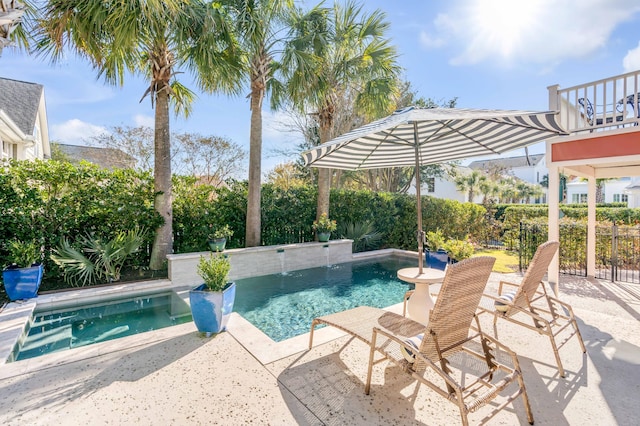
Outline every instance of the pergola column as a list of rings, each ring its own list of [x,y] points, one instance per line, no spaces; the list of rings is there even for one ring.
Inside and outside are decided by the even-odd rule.
[[[587,245],[586,249],[587,275],[589,277],[595,277],[596,242],[596,178],[592,175],[588,177],[587,208],[588,208],[587,225]]]
[[[548,240],[559,241],[559,191],[560,189],[559,168],[552,164],[549,167],[548,187],[549,191],[548,206]],[[556,296],[558,296],[559,290],[559,251],[557,251],[550,265],[548,271],[548,280],[554,291]]]

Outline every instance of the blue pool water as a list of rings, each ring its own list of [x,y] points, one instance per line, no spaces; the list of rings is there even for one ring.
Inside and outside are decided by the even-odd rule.
[[[16,350],[15,360],[21,360],[59,351],[105,341],[192,321],[189,305],[173,292],[163,292],[154,294],[100,302],[95,304],[45,311],[36,311],[27,338]]]
[[[390,257],[388,258],[355,262],[272,275],[236,280],[236,297],[234,310],[262,331],[272,339],[278,342],[308,332],[313,318],[364,305],[382,308],[402,302],[404,294],[411,286],[397,279],[397,270],[405,267],[416,266],[417,261],[404,258]]]
[[[410,285],[397,279],[397,269],[415,265],[416,261],[404,258],[389,257],[380,259],[362,261],[259,277],[237,280],[236,295],[234,310],[275,341],[281,341],[308,332],[313,318],[362,305],[385,307],[401,302]],[[94,304],[70,305],[54,310],[36,310],[25,342],[15,348],[13,358],[7,361],[22,360],[59,351],[105,341],[192,321],[189,305],[172,291],[147,295],[104,301]]]

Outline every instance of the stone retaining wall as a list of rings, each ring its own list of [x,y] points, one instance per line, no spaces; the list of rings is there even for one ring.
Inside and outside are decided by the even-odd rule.
[[[225,250],[224,254],[228,256],[231,264],[229,279],[233,281],[238,279],[310,268],[352,261],[352,240],[342,239],[344,240],[334,240],[324,243],[316,242],[282,245],[245,248]],[[168,262],[168,277],[174,287],[193,286],[203,283],[197,272],[197,265],[201,256],[208,256],[211,252],[198,252],[196,253],[172,254],[167,256]]]

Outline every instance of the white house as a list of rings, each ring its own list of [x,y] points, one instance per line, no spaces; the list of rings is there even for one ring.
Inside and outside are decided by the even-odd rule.
[[[485,171],[495,169],[503,170],[510,175],[529,183],[535,184],[539,184],[548,173],[546,162],[546,154],[532,154],[527,156],[521,156],[474,161],[470,163],[468,167],[473,170],[483,170]]]
[[[32,160],[37,159],[47,159],[51,157],[44,91],[44,87],[39,84],[8,79],[0,78],[0,159]]]
[[[624,177],[616,179],[604,181],[603,186],[604,203],[619,202],[627,202],[629,207],[640,207],[640,183],[637,178],[632,179],[628,177]],[[588,185],[587,181],[579,178],[575,178],[566,184],[567,192],[566,203],[570,204],[577,203],[587,203],[587,199]]]

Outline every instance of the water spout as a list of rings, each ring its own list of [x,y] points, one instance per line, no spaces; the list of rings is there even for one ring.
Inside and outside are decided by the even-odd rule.
[[[283,275],[287,275],[287,273],[285,269],[285,250],[283,249],[277,249],[277,255],[279,259],[280,265],[280,274]]]

